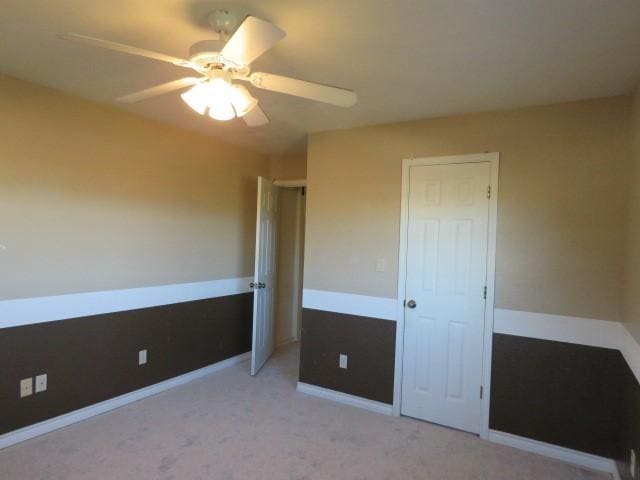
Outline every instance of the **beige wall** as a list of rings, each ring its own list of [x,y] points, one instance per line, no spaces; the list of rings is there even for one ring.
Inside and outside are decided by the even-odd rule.
[[[251,275],[253,268],[256,176],[268,174],[268,161],[260,155],[96,104],[0,75],[0,245],[0,298],[4,299],[197,281]]]
[[[280,180],[292,180],[305,179],[307,175],[307,163],[306,152],[301,153],[289,154],[275,156],[270,159],[270,164],[269,175],[271,179]]]
[[[617,97],[508,111],[478,114],[312,134],[309,139],[308,170],[307,226],[304,287],[308,288],[396,298],[401,186],[401,160],[407,157],[433,156],[498,151],[501,159],[498,235],[496,305],[502,308],[614,320],[620,320],[623,301],[621,287],[624,274],[625,203],[630,150],[629,133],[630,97]],[[377,257],[386,259],[386,272],[374,271]]]
[[[633,172],[630,178],[631,189],[630,194],[628,249],[628,264],[626,282],[625,320],[629,329],[640,343],[640,85],[636,90],[633,101],[632,140],[633,138],[632,153]]]

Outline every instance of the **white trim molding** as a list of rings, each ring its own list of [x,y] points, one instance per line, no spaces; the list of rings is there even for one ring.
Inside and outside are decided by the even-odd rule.
[[[373,318],[396,321],[396,298],[378,297],[355,294],[309,289],[303,289],[303,308],[312,309]]]
[[[572,464],[591,469],[608,473],[612,475],[614,479],[619,480],[620,478],[616,464],[614,460],[570,449],[507,433],[489,429],[488,436],[489,441],[559,460]]]
[[[623,324],[619,322],[577,317],[502,309],[495,309],[494,333],[503,334],[554,341],[619,350],[637,379],[640,383],[640,346]]]
[[[241,277],[208,281],[127,289],[89,292],[30,298],[4,300],[0,302],[0,328],[6,328],[88,316],[171,304],[218,297],[251,292],[249,285],[253,277]]]
[[[118,408],[161,392],[184,384],[221,370],[246,361],[251,358],[251,352],[247,352],[194,371],[149,386],[84,408],[46,420],[42,422],[0,435],[0,450],[18,443],[53,431]]]
[[[482,376],[481,383],[484,394],[481,399],[480,426],[480,437],[486,439],[489,431],[489,422],[492,346],[494,318],[495,275],[499,176],[499,152],[450,156],[415,158],[410,158],[402,160],[402,178],[398,265],[399,265],[397,298],[396,303],[396,315],[397,321],[393,405],[393,415],[401,415],[402,370],[404,339],[404,317],[405,313],[404,302],[406,290],[407,233],[409,218],[409,188],[411,167],[422,166],[473,163],[487,163],[490,167],[490,176],[489,180],[490,192],[488,220],[488,233],[486,281],[487,292],[485,305],[482,368]]]
[[[622,329],[621,333],[620,350],[628,365],[636,377],[636,379],[640,384],[640,345],[627,328],[623,325],[621,325]]]
[[[495,315],[494,332],[499,333],[540,339],[585,345],[606,348],[619,348],[619,330],[622,326],[617,322],[587,318],[521,311],[495,308]]]
[[[306,187],[307,183],[307,179],[300,179],[282,180],[274,179],[273,182],[274,186],[285,188],[302,188]]]
[[[392,415],[392,405],[340,392],[309,384],[302,382],[297,382],[297,391],[306,394],[329,400],[378,413],[388,415]]]

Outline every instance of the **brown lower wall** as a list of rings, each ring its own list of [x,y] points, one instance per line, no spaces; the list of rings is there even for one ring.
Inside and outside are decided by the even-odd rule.
[[[247,293],[208,299],[10,328],[0,329],[0,364],[3,372],[0,379],[0,434],[11,431],[157,383],[249,351],[251,347],[252,313],[253,294]],[[19,392],[19,380],[44,373],[48,375],[48,390],[20,399]],[[148,364],[138,366],[138,350],[148,350]]]
[[[619,433],[622,422],[623,387],[627,368],[625,360],[618,350],[500,334],[494,334],[491,389],[490,428],[528,438],[610,458],[617,458],[619,449]]]
[[[499,334],[494,334],[492,372],[490,428],[528,438],[616,460],[622,479],[630,479],[630,449],[640,452],[640,384],[622,355],[618,350]]]
[[[625,480],[631,480],[630,463],[630,450],[633,449],[637,456],[640,451],[640,384],[628,365],[624,364],[623,383],[620,388],[622,393],[621,421],[618,448],[618,452],[615,457],[621,477]],[[640,466],[636,464],[636,470],[635,478],[638,478],[638,473],[640,473]]]
[[[395,359],[395,322],[386,320],[308,309],[303,309],[300,372],[300,381],[345,393],[389,404],[393,402],[394,367]],[[339,368],[339,354],[348,354],[348,369]]]

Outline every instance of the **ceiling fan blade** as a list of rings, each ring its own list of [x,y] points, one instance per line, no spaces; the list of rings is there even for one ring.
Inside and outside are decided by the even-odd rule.
[[[180,66],[190,68],[195,67],[187,60],[140,48],[114,42],[74,33],[64,33],[57,36],[61,39],[102,48],[113,50],[133,55],[141,56],[174,64]]]
[[[249,127],[261,126],[269,123],[269,119],[261,108],[257,105],[247,113],[242,117],[241,117]]]
[[[223,57],[239,65],[248,65],[268,50],[286,36],[285,32],[271,23],[253,16],[247,16],[223,48],[221,52]]]
[[[192,77],[186,77],[181,79],[165,83],[118,98],[117,101],[123,103],[133,103],[156,96],[164,94],[189,86],[199,83],[203,79]]]
[[[250,81],[255,87],[263,89],[305,98],[342,107],[351,107],[357,102],[357,94],[353,91],[336,87],[315,83],[267,73],[256,72],[250,75]]]

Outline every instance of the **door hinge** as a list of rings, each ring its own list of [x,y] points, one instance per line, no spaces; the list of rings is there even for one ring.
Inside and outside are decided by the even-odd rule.
[[[487,298],[487,286],[484,286],[483,296],[486,301]]]
[[[490,199],[491,197],[491,188],[490,184],[487,188],[487,198]]]
[[[480,386],[480,399],[484,398],[483,397],[483,386]]]

